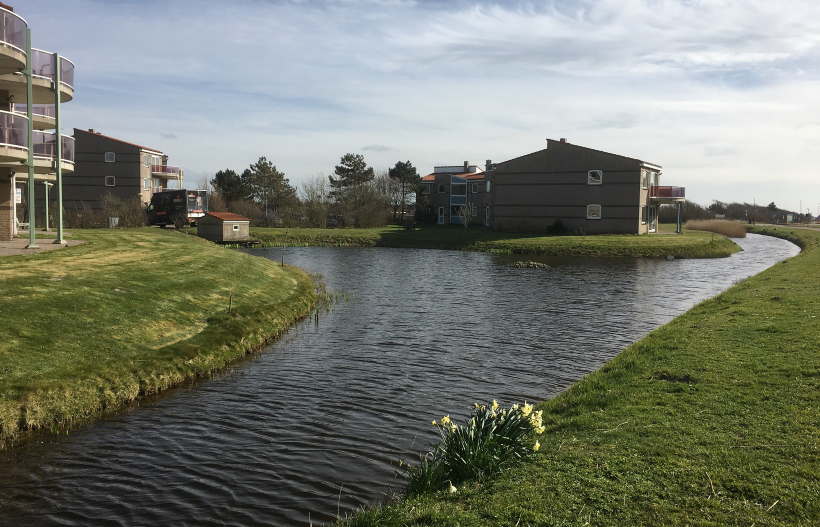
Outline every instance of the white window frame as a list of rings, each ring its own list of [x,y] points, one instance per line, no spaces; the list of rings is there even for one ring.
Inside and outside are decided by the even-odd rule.
[[[477,206],[473,205],[471,207],[471,216],[473,217],[477,217],[478,215],[478,210]]]
[[[149,178],[143,178],[143,190],[150,190],[150,182]]]
[[[240,226],[238,225],[233,225],[233,231],[238,231],[240,230]]]
[[[427,184],[425,185],[423,185],[422,193],[423,195],[427,195],[431,194],[431,185]]]
[[[105,152],[105,156],[104,156],[106,164],[107,163],[114,163],[116,157],[114,152]]]
[[[471,191],[473,194],[477,194],[478,192],[478,183],[472,183],[471,186]]]
[[[150,167],[149,159],[149,155],[148,154],[144,154],[143,157],[143,165],[146,167]]]
[[[641,224],[644,225],[647,223],[648,217],[648,207],[646,206],[642,206],[641,211]]]
[[[588,204],[587,207],[587,212],[586,216],[588,220],[598,220],[602,219],[602,206],[599,204]],[[594,213],[590,213],[597,207],[598,214],[594,216]]]
[[[486,184],[486,192],[490,192],[490,181],[487,181]]]
[[[648,189],[649,171],[647,170],[642,170],[642,188],[644,189]]]
[[[115,176],[105,176],[105,186],[108,187],[114,187],[115,185]],[[110,185],[109,183],[110,180]]]
[[[438,224],[442,225],[443,223],[444,225],[445,215],[444,217],[445,213],[446,212],[444,207],[439,207],[438,216]]]
[[[443,184],[438,184],[438,193],[446,193],[446,184],[445,184],[441,183]]]
[[[602,178],[603,174],[602,170],[588,170],[588,178],[587,185],[602,185]]]

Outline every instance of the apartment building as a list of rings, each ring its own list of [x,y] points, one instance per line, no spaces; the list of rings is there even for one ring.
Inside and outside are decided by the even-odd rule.
[[[83,130],[75,128],[76,153],[75,171],[73,177],[64,183],[64,203],[67,208],[79,208],[86,204],[95,210],[101,207],[101,198],[108,193],[123,200],[138,197],[143,204],[148,205],[152,194],[174,188],[182,188],[183,172],[179,167],[168,165],[168,156],[159,150],[139,145],[102,134],[93,129]]]
[[[681,232],[681,206],[685,199],[684,187],[660,186],[661,166],[650,162],[571,144],[566,139],[548,140],[545,149],[500,163],[486,162],[485,171],[466,165],[455,172],[453,167],[437,167],[433,174],[424,177],[417,200],[429,199],[439,213],[438,224],[461,224],[456,213],[459,207],[467,203],[474,212],[471,224],[478,225],[483,210],[483,225],[499,231],[547,232],[559,220],[567,231],[594,234],[637,234],[657,232],[657,208],[663,204],[676,204],[678,208],[678,232]]]
[[[27,22],[8,5],[0,3],[0,241],[12,240],[19,223],[28,223],[34,215],[20,219],[17,203],[25,193],[28,211],[33,210],[35,188],[42,184],[44,189],[54,185],[58,187],[52,196],[58,198],[63,174],[70,174],[74,168],[74,138],[60,134],[60,105],[73,99],[74,65],[70,60],[53,53],[31,47],[31,31]],[[29,158],[32,171],[29,175]],[[31,120],[27,117],[31,110]]]
[[[422,177],[421,190],[416,199],[417,204],[428,204],[437,216],[437,224],[446,225],[452,224],[461,225],[462,221],[458,211],[465,206],[470,214],[470,225],[488,225],[489,214],[487,199],[488,188],[485,178],[484,170],[466,160],[462,166],[440,166],[434,167],[434,172]]]

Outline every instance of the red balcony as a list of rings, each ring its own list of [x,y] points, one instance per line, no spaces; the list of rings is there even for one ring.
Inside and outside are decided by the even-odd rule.
[[[180,175],[180,168],[175,166],[161,165],[152,165],[151,169],[153,174],[175,177]]]
[[[654,200],[682,201],[685,200],[685,187],[665,186],[652,186],[650,189],[650,198]]]

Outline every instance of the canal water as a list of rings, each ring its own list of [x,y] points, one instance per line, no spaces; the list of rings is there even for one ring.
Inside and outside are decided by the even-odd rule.
[[[320,525],[401,490],[401,480],[395,477],[399,458],[414,459],[437,437],[429,422],[446,414],[463,419],[474,402],[497,400],[503,404],[551,398],[658,326],[739,281],[799,252],[794,244],[768,237],[752,235],[737,242],[746,250],[723,260],[688,260],[575,258],[528,258],[550,264],[549,269],[516,269],[507,265],[525,257],[444,251],[376,248],[289,248],[285,262],[322,274],[330,288],[353,296],[316,320],[306,320],[265,351],[207,379],[190,382],[59,437],[43,434],[23,446],[0,452],[0,525],[311,525]],[[278,261],[281,249],[248,251]]]

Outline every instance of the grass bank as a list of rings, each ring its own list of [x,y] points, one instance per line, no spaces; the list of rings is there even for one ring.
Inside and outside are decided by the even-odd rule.
[[[143,394],[157,392],[193,376],[210,372],[259,347],[309,311],[314,299],[311,279],[297,268],[279,266],[267,260],[218,247],[194,237],[156,229],[127,230],[72,230],[73,237],[87,241],[83,245],[36,255],[0,257],[0,414],[0,447],[16,440],[28,429],[47,428],[58,430],[94,412],[116,407]]]
[[[471,526],[592,525],[817,525],[820,521],[820,272],[820,233],[807,230],[756,228],[753,232],[772,234],[797,242],[805,251],[702,303],[623,351],[614,359],[555,398],[539,404],[547,431],[540,437],[541,449],[532,460],[483,485],[465,485],[456,492],[411,499],[365,511],[343,523],[350,526],[380,525]]]
[[[364,229],[288,229],[287,234],[287,244],[301,246],[342,246],[415,248],[554,255],[584,256],[664,257],[668,255],[690,258],[725,257],[740,250],[731,240],[711,233],[685,230],[682,235],[666,234],[638,235],[609,235],[587,236],[561,235],[546,236],[529,233],[497,232],[485,229],[454,226],[424,226],[415,231],[407,231],[400,227],[391,226],[382,228]],[[286,230],[282,228],[251,228],[251,236],[262,241],[264,247],[281,246],[285,238]],[[674,230],[674,226],[663,226],[668,230]]]

